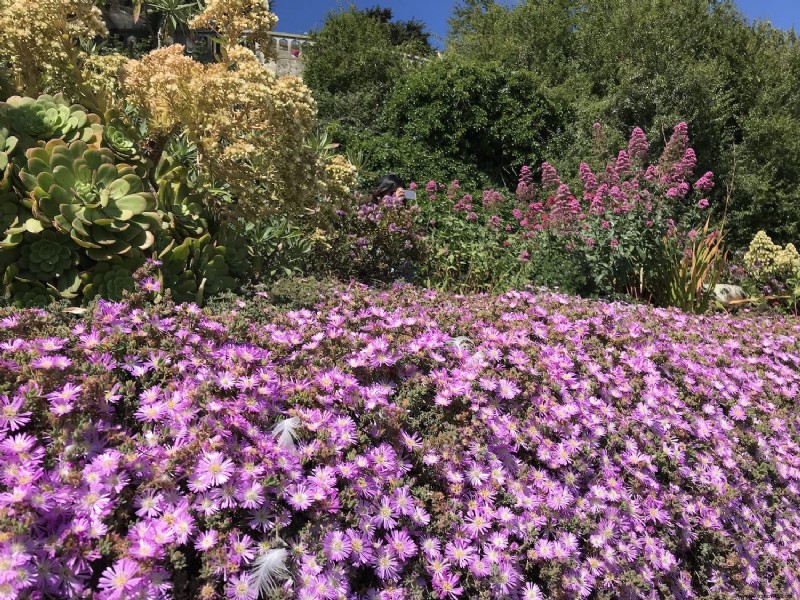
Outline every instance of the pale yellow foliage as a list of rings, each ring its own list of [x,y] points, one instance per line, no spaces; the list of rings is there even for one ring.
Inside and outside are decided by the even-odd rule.
[[[261,64],[251,51],[241,46],[227,48],[225,62],[203,65],[184,55],[182,46],[171,46],[154,51],[139,61],[132,61],[125,69],[124,85],[130,102],[141,108],[154,128],[170,131],[177,127],[183,128],[198,148],[203,167],[213,178],[227,183],[240,201],[240,210],[250,216],[298,206],[319,192],[320,164],[313,152],[304,146],[303,141],[315,123],[315,104],[308,89],[296,78],[278,78]]]
[[[211,182],[225,184],[236,199],[238,211],[250,217],[308,207],[319,195],[338,200],[348,195],[354,184],[354,170],[345,159],[323,160],[303,143],[315,126],[316,107],[310,92],[298,78],[278,78],[260,63],[253,52],[239,42],[269,46],[269,36],[277,21],[266,0],[208,0],[205,10],[192,21],[192,27],[212,30],[223,40],[220,63],[202,64],[185,55],[182,45],[157,49],[136,62],[117,54],[105,56],[90,55],[80,50],[80,43],[108,34],[94,0],[0,0],[0,54],[7,64],[19,92],[32,96],[45,92],[64,92],[69,99],[104,111],[123,98],[140,111],[157,137],[184,131],[197,146],[201,168]]]
[[[790,243],[783,247],[774,243],[765,231],[759,231],[751,242],[748,251],[744,257],[744,265],[749,274],[759,281],[766,281],[771,278],[783,279],[800,270],[800,255],[794,245]]]
[[[116,105],[122,97],[121,82],[121,75],[129,60],[126,56],[117,53],[105,55],[94,54],[85,56],[83,60],[83,67],[82,71],[85,86],[97,100],[97,108],[104,111]]]
[[[332,155],[325,163],[325,178],[323,182],[327,194],[333,198],[342,199],[348,198],[356,184],[357,176],[357,169],[343,155]]]
[[[79,48],[79,42],[107,34],[100,10],[95,5],[94,0],[0,0],[0,54],[7,63],[17,91],[32,96],[45,92],[64,92],[76,100],[74,92],[84,81],[78,64],[83,55]]]
[[[216,32],[224,42],[226,46],[231,46],[241,41],[248,41],[261,44],[265,48],[269,47],[270,33],[278,22],[277,16],[270,12],[269,3],[265,0],[210,0],[204,11],[190,22],[190,27],[194,29],[209,29]]]

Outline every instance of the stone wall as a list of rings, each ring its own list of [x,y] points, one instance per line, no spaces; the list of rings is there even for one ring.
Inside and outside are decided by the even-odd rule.
[[[303,54],[306,47],[312,43],[310,38],[305,35],[284,33],[282,32],[272,32],[273,55],[276,57],[266,63],[267,67],[274,71],[279,76],[286,76],[288,75],[302,77],[303,71]]]

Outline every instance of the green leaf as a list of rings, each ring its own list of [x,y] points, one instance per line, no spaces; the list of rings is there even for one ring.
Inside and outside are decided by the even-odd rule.
[[[129,219],[135,215],[144,212],[148,207],[148,202],[145,196],[139,195],[129,195],[110,203],[107,209],[108,214],[116,216],[122,219]],[[128,215],[123,217],[122,215]]]
[[[33,218],[26,220],[24,225],[25,229],[28,233],[35,234],[41,233],[44,229],[42,222],[37,219]]]

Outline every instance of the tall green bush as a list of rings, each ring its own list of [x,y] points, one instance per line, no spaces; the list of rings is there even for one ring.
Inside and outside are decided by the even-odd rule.
[[[516,170],[528,162],[542,162],[562,135],[569,118],[567,110],[547,94],[538,77],[527,71],[514,71],[495,64],[480,65],[453,58],[432,61],[410,72],[393,88],[384,112],[384,137],[370,142],[371,155],[409,178],[424,176],[446,181],[456,179],[473,187],[488,186],[505,183],[508,187],[516,182]]]
[[[320,123],[327,124],[335,121],[344,131],[350,128],[376,133],[376,116],[380,111],[389,92],[409,65],[403,54],[403,47],[394,45],[390,26],[368,11],[360,11],[351,6],[349,10],[329,13],[322,28],[312,34],[315,43],[304,50],[304,81],[310,88],[318,105]]]
[[[663,146],[671,126],[680,120],[689,123],[701,171],[713,170],[723,184],[716,188],[713,198],[721,200],[733,184],[728,216],[730,241],[742,246],[761,228],[767,229],[785,243],[800,234],[800,215],[795,200],[800,194],[799,147],[800,49],[794,32],[784,33],[764,23],[750,24],[732,0],[619,0],[524,0],[513,5],[487,0],[465,0],[454,10],[447,52],[478,63],[494,59],[509,68],[533,72],[574,111],[574,130],[563,152],[549,158],[565,171],[572,171],[591,146],[590,127],[593,122],[603,122],[611,144],[616,146],[635,125],[661,134],[650,139],[655,147]]]

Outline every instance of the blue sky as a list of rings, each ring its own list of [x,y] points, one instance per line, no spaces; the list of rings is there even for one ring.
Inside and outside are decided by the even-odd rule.
[[[447,19],[456,0],[353,0],[356,5],[363,8],[378,5],[392,8],[396,18],[405,20],[415,18],[425,22],[431,32],[439,36],[443,40],[447,30]],[[327,12],[341,6],[348,7],[350,0],[277,0],[275,9],[281,20],[277,30],[294,33],[302,33],[320,26]],[[770,20],[775,26],[783,28],[795,27],[800,30],[800,0],[739,0],[738,5],[749,17]]]

